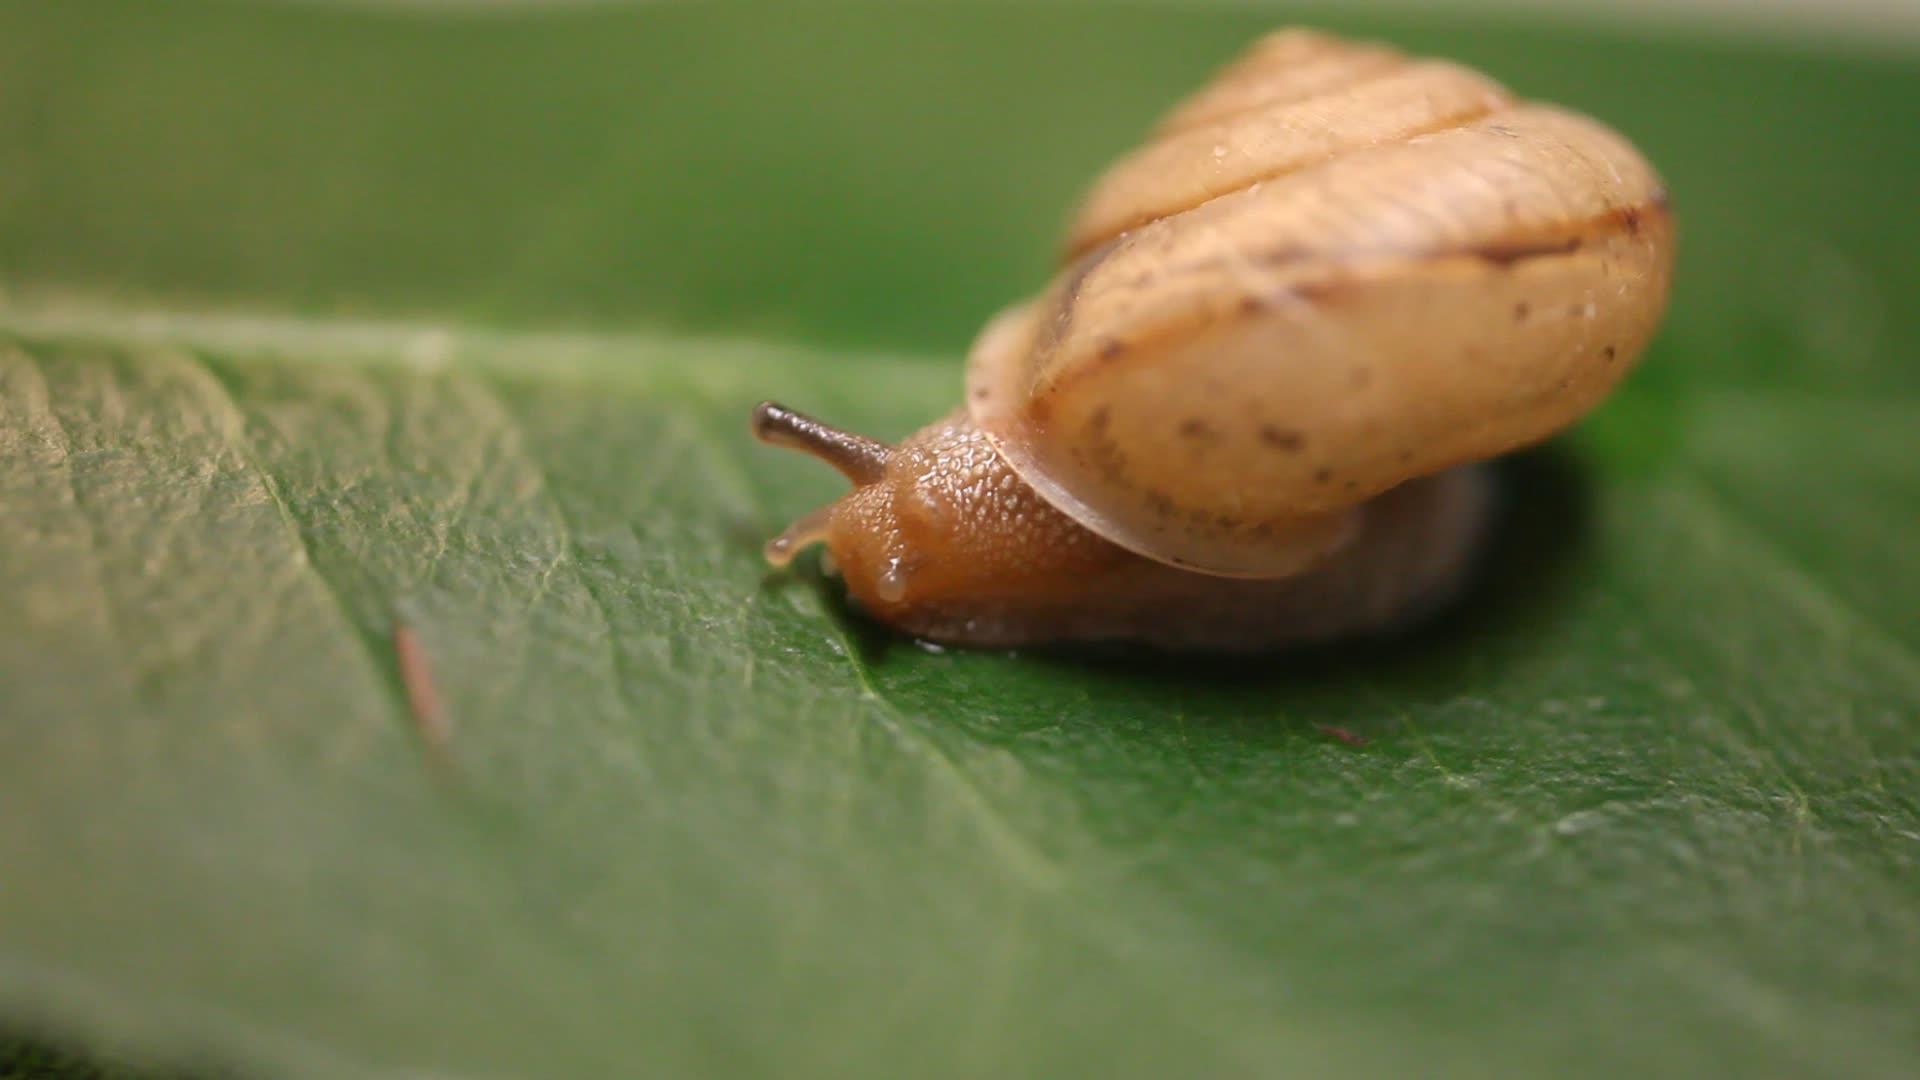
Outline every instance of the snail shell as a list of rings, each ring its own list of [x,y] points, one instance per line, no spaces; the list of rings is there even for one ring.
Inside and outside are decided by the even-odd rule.
[[[1069,264],[1045,294],[998,317],[975,343],[967,374],[970,415],[1016,472],[1052,504],[1095,533],[1145,556],[1209,573],[1268,578],[1297,572],[1351,536],[1353,508],[1406,480],[1531,444],[1563,428],[1604,398],[1641,352],[1664,312],[1673,252],[1671,220],[1658,176],[1628,142],[1596,121],[1550,106],[1522,102],[1479,73],[1307,32],[1285,30],[1266,39],[1170,116],[1147,146],[1122,159],[1096,185],[1068,233]]]
[[[1659,178],[1628,142],[1593,119],[1525,101],[1469,68],[1294,29],[1264,38],[1164,120],[1146,146],[1121,159],[1095,185],[1067,233],[1064,268],[1043,293],[993,318],[970,350],[965,407],[893,447],[838,430],[768,403],[755,412],[755,434],[831,462],[856,485],[844,499],[802,518],[767,546],[773,563],[825,540],[855,600],[879,619],[925,637],[972,645],[1119,638],[1178,648],[1257,649],[1391,627],[1434,607],[1455,589],[1484,531],[1490,490],[1478,462],[1550,436],[1599,403],[1635,361],[1665,313],[1674,232]]]

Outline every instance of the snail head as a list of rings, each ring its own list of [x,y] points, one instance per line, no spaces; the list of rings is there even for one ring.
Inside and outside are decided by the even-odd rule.
[[[752,432],[759,441],[803,452],[834,467],[854,485],[852,492],[799,518],[764,545],[764,556],[773,566],[786,566],[802,551],[816,543],[827,544],[831,568],[841,574],[853,595],[868,607],[889,607],[907,603],[914,574],[926,560],[909,547],[894,507],[896,489],[913,481],[890,468],[898,456],[898,448],[827,424],[772,402],[763,402],[752,413]]]
[[[1097,571],[1129,556],[1093,537],[1041,501],[1003,462],[986,438],[959,409],[894,446],[849,433],[773,403],[763,403],[753,413],[752,432],[760,441],[801,451],[830,464],[853,483],[854,489],[833,503],[805,515],[768,542],[764,550],[769,563],[783,567],[809,545],[824,542],[851,595],[867,610],[899,622],[982,609],[1083,587]]]

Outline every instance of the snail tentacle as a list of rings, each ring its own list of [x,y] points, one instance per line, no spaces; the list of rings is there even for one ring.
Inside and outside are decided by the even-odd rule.
[[[801,451],[831,465],[853,483],[862,486],[877,482],[883,476],[892,448],[883,443],[824,423],[768,400],[755,407],[751,423],[753,434],[761,442]]]

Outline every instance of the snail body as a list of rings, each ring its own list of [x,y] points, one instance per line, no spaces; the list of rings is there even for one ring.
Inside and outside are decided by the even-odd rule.
[[[1490,488],[1480,462],[1553,435],[1599,403],[1637,359],[1664,313],[1673,253],[1672,222],[1658,176],[1628,142],[1593,119],[1525,101],[1469,69],[1297,29],[1268,36],[1170,115],[1145,147],[1123,158],[1097,182],[1068,232],[1063,269],[1044,292],[992,319],[969,353],[965,406],[893,448],[845,434],[771,405],[755,413],[759,437],[815,453],[842,468],[857,488],[768,544],[773,562],[824,540],[856,601],[878,619],[928,639],[981,646],[1114,638],[1174,648],[1256,650],[1394,627],[1434,607],[1457,587],[1485,530]]]

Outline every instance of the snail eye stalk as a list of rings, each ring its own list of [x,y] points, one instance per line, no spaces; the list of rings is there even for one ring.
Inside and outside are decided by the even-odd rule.
[[[892,448],[881,442],[836,428],[772,402],[763,402],[754,409],[751,428],[756,439],[767,444],[798,450],[831,465],[856,486],[868,485],[882,480]]]

